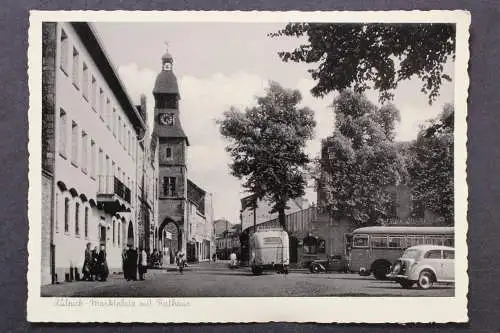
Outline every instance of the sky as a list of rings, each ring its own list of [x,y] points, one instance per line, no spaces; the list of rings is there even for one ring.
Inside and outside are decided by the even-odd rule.
[[[189,138],[188,159],[188,177],[206,191],[213,194],[214,219],[225,218],[234,223],[239,223],[240,199],[247,195],[241,185],[242,181],[232,176],[228,166],[230,159],[225,150],[227,142],[220,136],[216,120],[222,118],[222,113],[232,106],[242,109],[255,104],[255,96],[263,95],[269,80],[276,81],[286,88],[297,89],[301,92],[303,99],[301,106],[306,106],[314,110],[317,123],[314,139],[309,142],[306,150],[311,157],[318,156],[321,140],[332,134],[334,119],[331,105],[337,93],[320,98],[313,97],[309,92],[315,83],[307,72],[312,65],[297,63],[283,63],[276,53],[281,50],[291,50],[300,45],[301,40],[294,38],[271,38],[266,35],[283,27],[284,23],[182,23],[113,23],[95,22],[94,26],[103,46],[133,101],[138,105],[140,93],[147,95],[149,124],[152,129],[154,101],[152,91],[156,77],[161,69],[161,56],[165,53],[167,46],[174,59],[173,70],[178,79],[181,98],[179,107],[182,125]],[[427,96],[420,92],[421,82],[416,78],[399,84],[393,102],[401,112],[401,121],[397,129],[396,140],[411,140],[416,138],[420,126],[440,113],[444,104],[453,102],[453,83],[443,83],[438,100],[429,106]],[[378,92],[369,91],[365,94],[373,103],[378,104]],[[316,195],[311,187],[305,195],[310,202],[316,202]],[[446,64],[445,71],[453,78],[453,64]]]

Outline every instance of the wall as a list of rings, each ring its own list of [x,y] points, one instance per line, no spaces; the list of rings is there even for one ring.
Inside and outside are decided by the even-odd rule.
[[[117,223],[123,224],[122,231],[126,236],[127,222],[133,221],[135,235],[134,239],[137,243],[137,228],[135,220],[135,208],[137,204],[135,186],[137,181],[136,174],[135,146],[137,133],[99,71],[97,67],[72,27],[70,23],[58,23],[56,35],[57,50],[55,57],[56,68],[55,75],[56,82],[55,101],[56,118],[54,135],[55,167],[55,183],[62,182],[66,185],[66,190],[56,186],[55,198],[52,204],[54,211],[54,221],[57,226],[54,237],[55,249],[55,266],[59,281],[63,281],[65,276],[73,267],[80,271],[83,264],[83,256],[86,243],[91,242],[94,246],[98,244],[100,227],[104,225],[107,231],[106,247],[108,263],[111,271],[121,271],[121,247],[125,244],[123,234],[119,246],[117,240]],[[100,175],[111,176],[115,175],[130,188],[132,201],[130,205],[131,213],[125,214],[126,222],[117,222],[117,218],[90,204],[90,200],[97,202]],[[96,101],[97,110],[92,108],[92,75],[94,75],[97,85],[96,99],[99,99],[99,86],[104,90],[104,110],[99,110],[99,101]],[[113,132],[113,106],[122,119],[121,126],[124,126],[129,139],[118,138],[118,131]],[[67,65],[65,70],[61,70],[61,28],[67,35],[68,44]],[[62,141],[60,128],[62,124],[59,117],[61,107],[66,112],[66,154],[60,154]],[[73,46],[79,51],[78,81],[75,86],[73,80]],[[72,120],[78,124],[76,142],[78,149],[78,155],[76,159],[72,157]],[[99,167],[99,147],[103,152],[103,156],[108,155],[109,159],[107,172]],[[64,226],[64,198],[69,199],[69,211],[68,215],[69,229],[65,233]],[[88,80],[87,97],[84,96],[83,61],[87,64]],[[76,233],[76,225],[75,207],[78,202],[80,206],[78,217],[80,233]],[[85,207],[88,209],[88,235],[84,234]],[[92,166],[91,140],[95,142],[95,162]],[[82,140],[82,130],[88,135],[85,147]],[[115,221],[115,242],[113,243],[112,222]],[[69,189],[75,189],[77,196],[70,194]],[[110,161],[115,161],[114,173]],[[108,97],[110,101],[109,108],[106,108]],[[86,150],[86,162],[82,159]],[[92,176],[91,169],[95,170],[95,177]],[[120,174],[116,173],[120,166]]]

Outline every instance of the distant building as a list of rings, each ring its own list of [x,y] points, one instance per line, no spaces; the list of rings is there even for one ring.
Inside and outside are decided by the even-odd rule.
[[[254,225],[254,218],[255,220],[255,224],[258,225],[267,221],[272,220],[278,217],[278,212],[271,213],[272,207],[272,203],[266,199],[257,201],[257,205],[256,209],[251,208],[252,195],[250,195],[241,199],[241,208],[240,212],[241,224],[243,230],[249,227]],[[307,199],[303,198],[295,198],[297,199],[292,199],[287,202],[288,207],[285,212],[285,214],[290,214],[308,208],[309,206]]]
[[[222,260],[228,260],[231,253],[235,253],[240,257],[240,241],[239,239],[241,231],[241,224],[233,224],[225,219],[221,219],[214,222],[216,237],[216,249],[217,257]]]
[[[214,230],[216,238],[220,238],[221,237],[225,234],[231,233],[235,233],[237,230],[239,225],[234,224],[231,222],[225,219],[221,219],[214,221]]]
[[[187,258],[188,262],[192,262],[209,261],[213,252],[215,251],[215,240],[213,219],[212,196],[188,179],[187,226]]]
[[[110,272],[120,272],[122,265],[121,254],[124,246],[147,246],[150,233],[156,222],[156,198],[153,194],[151,185],[157,171],[146,153],[150,138],[145,113],[145,99],[141,101],[141,106],[137,107],[131,100],[91,24],[83,22],[45,22],[42,26],[42,197],[42,284],[76,280],[80,277],[86,244],[90,243],[92,247],[104,245]],[[148,188],[148,194],[143,193]]]

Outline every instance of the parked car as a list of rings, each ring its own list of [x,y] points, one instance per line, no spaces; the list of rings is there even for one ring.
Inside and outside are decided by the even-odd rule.
[[[338,272],[347,272],[347,261],[343,260],[341,255],[335,255],[333,256],[329,256],[325,259],[321,260],[314,260],[310,263],[309,268],[310,272],[313,273],[327,272],[331,271]]]
[[[400,283],[402,287],[407,289],[412,287],[416,283],[422,289],[430,289],[434,283],[454,283],[454,248],[445,246],[431,245],[418,245],[406,249],[402,256],[396,262],[392,267],[391,272],[386,276],[390,279]]]

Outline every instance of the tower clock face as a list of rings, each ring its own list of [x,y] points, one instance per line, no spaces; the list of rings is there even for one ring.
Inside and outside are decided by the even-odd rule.
[[[164,113],[160,115],[160,122],[164,125],[173,125],[174,123],[174,115],[169,113]]]

